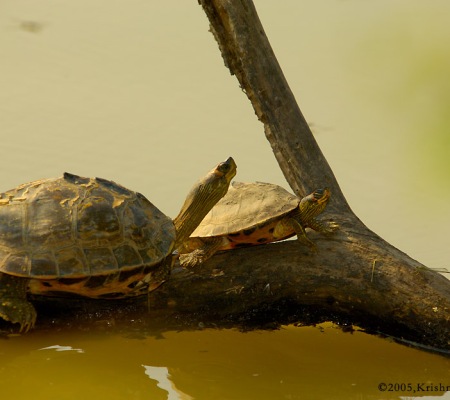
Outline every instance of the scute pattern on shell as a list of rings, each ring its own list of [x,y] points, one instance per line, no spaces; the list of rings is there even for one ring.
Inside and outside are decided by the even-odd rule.
[[[142,195],[129,190],[113,182],[98,178],[85,178],[66,173],[63,177],[37,181],[22,185],[0,195],[0,271],[12,275],[41,279],[72,278],[113,274],[158,264],[171,252],[175,238],[175,229],[171,220]]]
[[[256,227],[274,219],[280,218],[296,208],[300,200],[294,195],[279,186],[268,183],[257,182],[253,183],[233,182],[230,187],[227,193],[214,207],[191,235],[191,237],[206,237],[227,235]]]

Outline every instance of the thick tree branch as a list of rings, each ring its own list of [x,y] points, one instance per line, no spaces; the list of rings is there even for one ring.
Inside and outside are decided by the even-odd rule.
[[[363,246],[352,238],[342,237],[335,241],[321,239],[318,235],[315,239],[320,251],[319,255],[314,255],[294,241],[227,252],[216,256],[196,273],[175,275],[160,291],[150,294],[154,302],[153,309],[157,309],[159,303],[165,311],[194,315],[201,320],[223,321],[229,319],[249,323],[276,322],[280,323],[293,322],[307,323],[328,320],[351,323],[395,336],[402,337],[421,343],[448,349],[449,322],[448,317],[450,290],[447,279],[427,269],[417,262],[405,263],[403,259],[404,255],[393,248],[386,250],[378,237],[367,237]]]

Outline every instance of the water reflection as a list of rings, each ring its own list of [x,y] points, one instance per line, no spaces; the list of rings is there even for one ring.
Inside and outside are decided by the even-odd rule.
[[[190,400],[194,398],[178,390],[172,381],[168,368],[164,367],[160,367],[148,366],[143,365],[145,370],[145,374],[151,379],[157,381],[157,386],[167,392],[167,400]]]
[[[63,346],[57,345],[53,345],[51,346],[45,347],[38,350],[54,350],[58,352],[67,351],[74,351],[80,353],[84,353],[84,350],[80,349],[76,349],[70,346]]]

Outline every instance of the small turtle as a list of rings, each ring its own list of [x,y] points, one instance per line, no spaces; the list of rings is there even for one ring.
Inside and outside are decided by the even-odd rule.
[[[86,178],[66,173],[60,178],[41,180],[22,185],[0,195],[0,317],[7,321],[20,324],[20,331],[27,331],[35,325],[36,311],[26,297],[27,291],[36,294],[51,296],[66,294],[97,298],[119,298],[139,295],[155,288],[166,279],[173,262],[172,252],[183,243],[219,199],[224,196],[236,171],[236,164],[231,157],[213,169],[191,189],[178,216],[172,221],[141,194],[129,190],[113,182],[99,178]]]
[[[325,209],[331,194],[328,189],[318,189],[301,200],[281,187],[273,184],[260,182],[252,183],[233,182],[227,194],[217,203],[184,244],[180,250],[180,261],[184,267],[192,267],[205,261],[218,251],[267,243],[283,240],[296,235],[299,241],[306,244],[315,250],[316,246],[306,235],[305,228],[310,228],[326,235],[333,233],[339,226],[333,222],[321,222],[315,218]]]

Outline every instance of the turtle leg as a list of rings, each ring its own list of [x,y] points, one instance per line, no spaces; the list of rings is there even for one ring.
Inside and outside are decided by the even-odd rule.
[[[309,239],[306,234],[305,228],[301,222],[300,217],[291,217],[289,220],[290,225],[295,232],[297,236],[298,241],[302,243],[307,245],[313,251],[317,251],[317,245]],[[334,233],[339,227],[339,225],[333,221],[329,222],[320,221],[315,219],[311,219],[306,226],[316,231],[325,235],[330,235]]]
[[[204,262],[215,254],[225,243],[227,239],[223,237],[216,237],[212,238],[206,238],[202,239],[203,245],[199,248],[187,254],[180,254],[180,263],[183,267],[187,268],[191,268],[195,267]]]
[[[339,225],[333,221],[320,221],[315,219],[311,219],[308,224],[308,226],[312,229],[325,235],[329,235],[334,233],[339,227]]]
[[[26,332],[35,325],[37,315],[34,306],[26,299],[27,289],[29,280],[22,278],[0,273],[0,317],[3,319],[12,323],[20,323],[20,332]]]
[[[307,245],[312,251],[317,252],[317,248],[316,244],[309,239],[306,234],[305,228],[303,226],[300,222],[300,221],[295,218],[291,218],[290,217],[289,222],[292,228],[297,236],[297,240],[301,243]]]
[[[166,282],[171,273],[172,268],[178,256],[171,254],[165,258],[167,259],[162,261],[161,265],[156,269],[154,273],[151,274],[151,280],[148,284],[147,291],[150,292],[157,289],[161,285]]]

